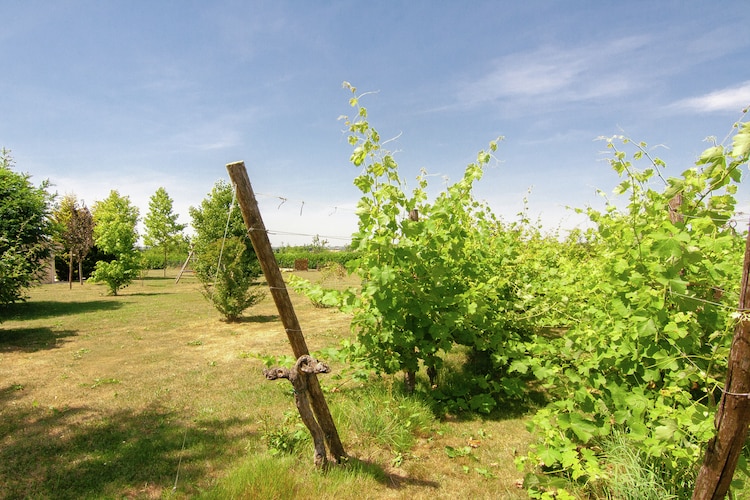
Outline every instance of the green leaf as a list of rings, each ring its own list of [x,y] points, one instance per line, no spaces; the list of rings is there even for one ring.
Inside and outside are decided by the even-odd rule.
[[[361,166],[366,156],[366,152],[363,146],[357,146],[353,152],[350,158],[350,162],[357,166]]]
[[[648,428],[641,422],[637,421],[633,421],[628,423],[629,431],[630,429],[629,436],[630,438],[636,441],[641,441],[645,440],[648,435]]]
[[[371,190],[373,183],[371,178],[365,175],[361,175],[354,179],[354,184],[358,189],[364,193],[368,193],[372,191]]]
[[[544,465],[548,467],[555,466],[553,465],[562,461],[562,457],[561,453],[557,450],[553,448],[546,448],[539,451],[537,455]]]
[[[493,398],[488,394],[479,394],[471,397],[469,401],[469,405],[472,410],[487,414],[491,412],[497,404],[494,398]]]
[[[737,133],[733,139],[732,157],[739,158],[749,154],[750,150],[750,122],[745,122]]]
[[[583,443],[587,443],[591,439],[598,434],[598,428],[594,423],[584,418],[580,415],[576,413],[570,414],[570,428],[574,433]]]
[[[700,156],[698,161],[696,162],[698,165],[711,164],[724,160],[724,152],[723,147],[719,146],[714,146],[705,150]]]
[[[510,365],[508,369],[509,372],[517,372],[523,374],[527,374],[529,366],[528,362],[521,360],[514,360]]]
[[[636,329],[640,337],[654,337],[657,331],[656,324],[652,318],[646,318],[639,316],[633,317],[633,319],[636,324]]]
[[[652,247],[652,251],[658,256],[665,259],[672,258],[679,258],[682,254],[682,244],[675,238],[668,237],[657,240]]]
[[[676,422],[672,420],[667,420],[662,423],[664,424],[654,427],[654,438],[660,441],[670,441],[677,430],[678,427]]]

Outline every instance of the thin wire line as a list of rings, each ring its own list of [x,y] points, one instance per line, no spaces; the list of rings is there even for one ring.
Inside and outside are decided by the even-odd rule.
[[[185,428],[181,450],[177,468],[175,480],[172,492],[173,493],[176,491],[178,482],[181,463],[185,446],[187,431],[187,427],[185,427]]]
[[[280,201],[277,210],[288,202],[300,203],[300,208],[299,215],[302,216],[305,205],[310,205],[324,207],[330,210],[328,214],[330,216],[336,215],[340,212],[348,212],[354,214],[358,213],[358,209],[354,209],[338,206],[306,201],[301,199],[295,199],[279,195],[264,193],[256,193],[256,196],[276,199]],[[735,213],[726,219],[710,218],[713,222],[723,222],[746,225],[750,220],[745,217],[749,214],[740,211]],[[703,218],[703,216],[699,216],[681,213],[679,214],[687,219],[698,218]],[[289,233],[289,235],[310,236],[316,236],[305,234]],[[339,239],[349,239],[333,236],[330,238]],[[440,175],[442,174],[429,174],[426,176]],[[667,207],[668,211],[672,209]]]
[[[728,306],[720,303],[711,301],[697,297],[684,294],[670,290],[670,294],[676,296],[701,303],[710,305],[722,308],[726,310],[739,312],[741,313],[750,311],[750,309],[742,309],[735,307]]]
[[[219,255],[216,271],[214,278],[213,287],[215,289],[221,264],[224,249],[232,214],[235,205],[237,190],[236,186],[234,186],[232,199],[229,210],[226,224]]]
[[[343,240],[348,241],[352,239],[352,236],[347,237],[316,234],[311,234],[291,232],[270,230],[266,230],[268,234],[278,236],[296,236],[315,237],[315,236],[324,238],[329,239]]]
[[[750,400],[750,393],[736,393],[725,390],[723,388],[719,387],[722,393],[733,396],[749,398]]]
[[[352,240],[352,236],[346,237],[342,236],[322,235],[318,233],[314,234],[292,232],[271,230],[267,229],[263,230],[259,228],[254,228],[252,227],[247,230],[248,232],[255,231],[265,231],[268,235],[283,236],[297,236],[314,237],[318,237],[348,241]]]
[[[318,206],[327,208],[331,209],[335,209],[338,211],[344,211],[352,213],[356,213],[356,209],[349,208],[321,203],[306,201],[306,200],[290,198],[285,196],[271,194],[265,193],[255,193],[256,197],[260,197],[271,198],[281,201],[277,207],[278,210],[287,202],[299,203],[303,205],[307,205]]]

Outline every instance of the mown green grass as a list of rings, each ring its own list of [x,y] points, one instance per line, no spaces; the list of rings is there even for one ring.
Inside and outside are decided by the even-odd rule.
[[[295,498],[310,495],[326,498],[525,498],[515,483],[521,476],[512,463],[515,454],[524,452],[529,442],[523,414],[503,418],[458,420],[436,418],[426,400],[402,394],[400,382],[390,378],[374,379],[365,384],[322,376],[321,381],[350,461],[321,472],[312,467],[312,446],[306,433],[287,450],[277,453],[269,437],[276,436],[282,443],[301,428],[289,384],[264,380],[260,356],[290,355],[290,349],[272,300],[262,302],[240,323],[225,323],[200,293],[198,284],[188,275],[175,285],[173,270],[163,279],[159,270],[111,298],[100,285],[45,285],[31,290],[30,301],[3,309],[0,327],[0,498]],[[333,310],[316,308],[305,298],[291,294],[311,351],[333,346],[349,335],[349,317]],[[345,368],[332,361],[334,374]]]

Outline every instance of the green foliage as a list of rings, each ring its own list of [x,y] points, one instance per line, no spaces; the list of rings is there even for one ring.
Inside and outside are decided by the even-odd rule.
[[[265,417],[261,422],[262,426],[262,434],[269,452],[272,455],[287,454],[297,454],[303,449],[309,447],[311,438],[309,433],[302,422],[298,413],[294,411],[285,412],[283,422],[276,426],[269,417]]]
[[[107,198],[94,204],[93,210],[95,226],[94,235],[96,245],[104,252],[116,255],[132,254],[135,250],[135,246],[138,238],[136,227],[139,217],[139,210],[130,201],[129,196],[121,196],[118,191],[112,190]]]
[[[358,390],[357,397],[341,401],[341,416],[337,416],[337,421],[352,433],[357,433],[350,439],[387,448],[396,457],[407,453],[414,445],[418,437],[424,437],[430,434],[436,424],[435,418],[427,404],[414,396],[404,394],[386,384],[375,382]]]
[[[349,142],[355,148],[350,161],[361,170],[354,182],[363,194],[358,204],[359,225],[351,246],[358,258],[347,263],[349,270],[360,277],[362,285],[359,295],[349,291],[340,292],[292,279],[292,285],[318,303],[351,311],[358,342],[350,347],[351,356],[363,356],[375,370],[387,373],[400,371],[415,372],[423,365],[433,372],[441,367],[443,357],[457,345],[467,346],[475,358],[484,360],[482,370],[468,374],[462,387],[443,388],[430,394],[452,410],[492,412],[501,396],[522,395],[527,374],[512,373],[510,367],[517,356],[526,357],[524,343],[531,338],[531,317],[550,314],[541,306],[528,285],[529,280],[542,275],[545,268],[560,257],[552,241],[525,224],[505,224],[496,219],[488,207],[474,199],[472,190],[497,148],[497,141],[491,142],[487,151],[479,151],[476,162],[466,167],[462,179],[447,188],[431,203],[427,201],[427,177],[424,172],[417,177],[417,186],[408,194],[394,157],[381,148],[379,135],[368,123],[366,109],[360,107],[358,98],[353,96],[349,103],[357,110],[356,118],[345,120],[350,132]],[[539,263],[529,247],[536,245],[538,256],[547,260]]]
[[[201,267],[200,273],[196,272],[203,285],[203,294],[228,321],[237,321],[245,310],[260,302],[266,295],[265,289],[260,286],[257,281],[257,272],[248,272],[246,264],[249,259],[246,255],[248,250],[242,238],[232,237],[224,241],[217,241],[203,248],[202,257],[210,261],[221,262],[218,268],[210,269],[216,273],[213,277],[205,275],[205,268]]]
[[[234,191],[232,186],[224,181],[216,181],[211,191],[198,207],[190,207],[189,211],[192,219],[192,225],[196,233],[193,240],[196,247],[222,239],[224,235],[231,236],[243,237],[248,233],[240,212],[235,206],[233,195]]]
[[[80,206],[75,195],[65,195],[52,215],[56,228],[55,239],[62,251],[63,255],[68,257],[68,281],[72,282],[74,260],[78,262],[79,278],[82,283],[82,274],[83,262],[94,244],[93,237],[94,219],[86,205]]]
[[[677,177],[664,177],[665,163],[651,155],[646,145],[619,136],[605,140],[612,153],[611,166],[622,179],[614,192],[627,198],[623,204],[608,203],[603,210],[582,209],[594,227],[565,237],[546,236],[522,213],[520,222],[509,224],[497,220],[486,206],[472,198],[472,189],[497,146],[494,142],[465,170],[463,178],[428,203],[425,174],[408,195],[393,155],[381,148],[380,137],[367,121],[367,112],[356,95],[349,101],[358,113],[346,121],[353,150],[350,160],[360,171],[354,182],[363,194],[358,206],[359,226],[351,247],[359,256],[347,266],[362,279],[361,293],[324,291],[311,285],[297,286],[324,302],[352,311],[357,342],[348,349],[378,371],[389,373],[441,367],[443,356],[457,345],[466,346],[470,367],[463,382],[437,388],[430,393],[450,410],[492,413],[503,396],[523,397],[531,380],[552,402],[537,413],[530,426],[541,441],[518,464],[529,468],[528,490],[536,498],[561,497],[567,489],[583,489],[592,494],[606,489],[612,480],[612,467],[602,449],[615,436],[623,436],[629,449],[639,457],[658,491],[681,498],[688,495],[703,448],[713,434],[713,415],[725,372],[738,299],[744,239],[732,223],[742,168],[748,161],[750,126],[739,123],[730,150],[718,144],[706,150],[694,166]],[[648,162],[644,169],[636,169],[637,162]]]
[[[170,248],[167,255],[166,264],[167,268],[180,268],[185,262],[189,254],[189,245],[187,241],[183,239]],[[144,264],[147,269],[164,269],[165,264],[163,252],[163,249],[156,247],[143,249],[141,252],[144,260]]]
[[[255,304],[266,295],[257,287],[257,279],[262,272],[248,235],[240,210],[234,208],[233,187],[220,180],[199,207],[191,207],[190,212],[196,234],[193,240],[196,275],[204,287],[204,294],[225,317],[229,321],[235,321],[242,315],[243,311]]]
[[[336,307],[349,310],[357,299],[357,294],[356,290],[352,288],[345,290],[326,288],[326,282],[332,278],[343,278],[347,272],[343,266],[337,263],[329,263],[320,269],[321,279],[315,284],[307,280],[293,274],[288,275],[285,280],[289,286],[297,292],[303,294],[308,297],[315,307],[321,308]]]
[[[133,280],[137,278],[142,267],[141,262],[136,253],[131,255],[121,255],[119,259],[116,259],[109,262],[105,261],[98,261],[92,276],[92,281],[97,282],[102,282],[106,284],[111,295],[117,295],[119,290],[129,285]]]
[[[694,168],[686,170],[680,178],[663,178],[664,163],[649,156],[645,143],[635,144],[623,137],[606,140],[613,153],[611,167],[625,179],[615,191],[628,196],[628,203],[622,210],[609,203],[604,211],[586,210],[596,227],[585,236],[588,259],[563,268],[568,282],[550,282],[573,303],[557,320],[566,325],[565,335],[554,338],[539,337],[527,345],[530,356],[512,367],[516,370],[535,373],[556,401],[535,416],[532,427],[541,437],[541,443],[527,459],[550,470],[563,470],[570,480],[592,487],[608,478],[599,449],[614,435],[623,435],[634,452],[646,457],[668,492],[681,498],[689,494],[703,446],[713,435],[713,413],[731,342],[741,274],[744,239],[729,222],[734,213],[736,192],[742,164],[747,162],[747,150],[740,154],[715,146],[705,151]],[[742,126],[734,142],[743,146],[749,128]],[[631,159],[615,146],[617,142],[634,147]],[[645,170],[637,170],[632,162],[645,159],[650,162]],[[662,184],[661,191],[652,186],[655,180]]]
[[[427,203],[427,181],[424,171],[417,179],[417,186],[407,195],[394,156],[381,149],[379,134],[368,124],[366,111],[354,96],[349,103],[357,109],[357,118],[345,121],[350,131],[349,143],[355,148],[350,161],[362,170],[354,182],[363,195],[358,204],[359,225],[351,248],[360,255],[349,267],[362,278],[362,290],[354,311],[353,326],[370,362],[378,369],[390,373],[400,370],[415,372],[422,363],[433,369],[440,368],[442,354],[450,351],[455,343],[481,350],[500,351],[510,338],[520,333],[519,322],[512,320],[519,299],[510,283],[493,268],[504,259],[504,250],[498,258],[489,242],[502,228],[487,207],[472,197],[473,184],[482,177],[483,168],[490,160],[498,142],[490,143],[489,151],[480,151],[475,162],[466,168],[462,179],[448,188],[431,203]]]
[[[101,261],[97,262],[95,271],[92,275],[92,281],[103,282],[107,285],[110,294],[117,295],[119,289],[130,284],[142,267],[142,261],[135,246],[137,241],[138,235],[136,228],[139,216],[138,208],[131,204],[129,197],[120,195],[116,190],[112,190],[107,199],[95,203],[93,209],[94,233],[94,242],[101,251],[115,256],[115,260],[109,262]]]
[[[167,261],[167,257],[170,247],[176,246],[183,240],[182,233],[186,225],[177,223],[178,214],[173,213],[173,201],[162,186],[152,196],[149,203],[149,211],[144,220],[146,231],[144,242],[147,246],[157,246],[162,248],[163,254],[163,260],[162,267],[166,273]]]
[[[24,299],[24,290],[31,286],[38,280],[50,254],[49,238],[52,233],[52,225],[50,219],[50,205],[54,197],[47,192],[47,182],[36,188],[29,180],[30,175],[13,172],[13,160],[9,151],[3,148],[0,152],[0,306],[16,302]]]
[[[294,268],[295,261],[301,259],[308,259],[308,269],[320,269],[332,263],[339,264],[345,266],[348,262],[357,258],[357,254],[350,251],[343,251],[325,250],[311,251],[303,247],[290,247],[277,250],[273,253],[280,268]]]

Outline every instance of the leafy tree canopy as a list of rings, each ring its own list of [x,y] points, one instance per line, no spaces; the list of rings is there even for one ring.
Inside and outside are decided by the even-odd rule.
[[[183,230],[185,229],[186,225],[177,222],[179,215],[173,212],[173,201],[164,188],[160,186],[151,198],[149,204],[149,211],[144,220],[146,231],[144,241],[147,246],[158,246],[162,247],[164,256],[164,270],[166,274],[167,255],[169,247],[177,243]]]
[[[204,243],[209,243],[224,238],[226,229],[226,237],[235,236],[245,238],[247,231],[241,213],[237,208],[230,211],[233,204],[233,190],[231,185],[223,181],[218,181],[199,207],[190,207],[189,211],[192,219],[192,225],[196,233],[194,241],[196,245]]]
[[[69,271],[68,276],[69,283],[72,283],[73,267],[74,258],[78,260],[79,266],[79,277],[82,281],[82,261],[93,246],[93,230],[94,224],[92,214],[86,206],[80,206],[75,195],[70,194],[63,197],[59,205],[52,215],[56,226],[55,235],[56,242],[61,246],[64,253],[68,258]]]
[[[136,228],[139,216],[138,208],[132,205],[128,196],[121,196],[118,191],[112,190],[107,198],[94,204],[93,211],[95,225],[94,232],[95,243],[102,251],[117,255],[134,253],[138,235]]]
[[[50,205],[54,197],[47,190],[47,182],[36,188],[30,181],[30,175],[17,173],[12,170],[14,163],[9,151],[3,148],[0,152],[0,306],[24,299],[24,290],[33,284],[38,278],[50,254],[49,236],[52,231],[50,216]]]
[[[118,289],[128,285],[140,269],[140,262],[135,245],[137,241],[138,235],[136,228],[139,216],[138,208],[131,204],[129,197],[120,195],[116,190],[112,190],[105,200],[97,202],[93,207],[94,229],[94,241],[98,248],[105,252],[116,256],[116,260],[108,263],[101,261],[97,262],[96,270],[91,278],[95,281],[102,281],[106,283],[111,294],[117,295]]]
[[[249,238],[240,210],[233,206],[233,190],[231,185],[219,180],[199,207],[190,207],[192,225],[196,233],[193,239],[195,256],[195,272],[204,287],[204,294],[229,321],[237,320],[243,311],[258,302],[264,295],[256,286],[256,278],[261,274],[260,266]]]

